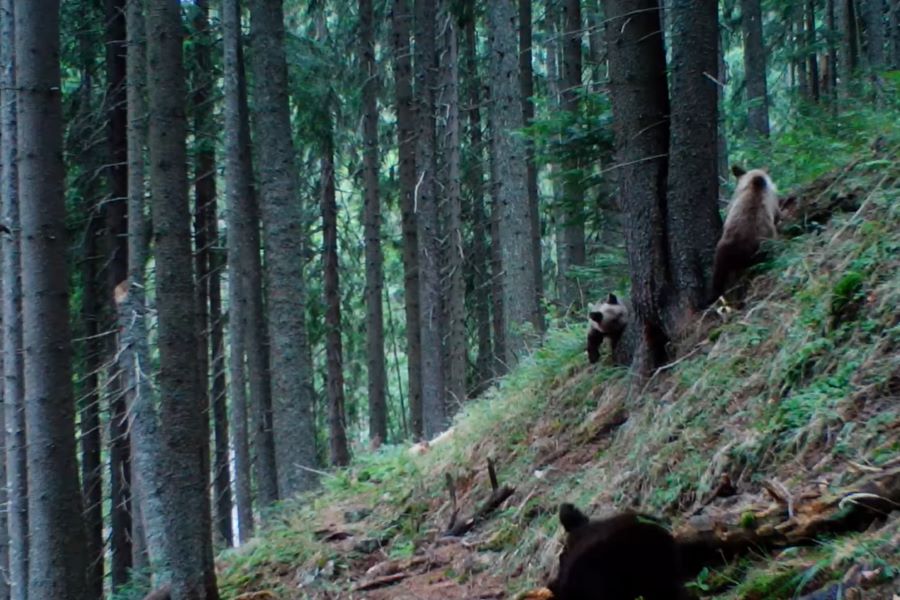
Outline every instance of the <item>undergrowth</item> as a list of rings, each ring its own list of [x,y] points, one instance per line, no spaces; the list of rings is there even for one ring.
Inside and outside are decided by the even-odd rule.
[[[225,599],[247,590],[275,589],[289,598],[315,597],[321,591],[344,594],[376,554],[378,560],[411,558],[441,534],[451,516],[445,478],[452,477],[462,512],[474,508],[490,494],[484,461],[494,459],[500,481],[517,489],[504,508],[469,533],[470,547],[489,557],[492,573],[503,579],[510,594],[542,584],[554,566],[561,542],[554,508],[562,501],[573,502],[596,514],[633,506],[666,517],[676,526],[693,514],[724,474],[744,493],[757,494],[762,479],[774,478],[790,489],[812,485],[835,491],[895,460],[900,452],[900,317],[900,136],[894,111],[886,114],[850,113],[826,127],[814,120],[775,139],[768,162],[782,187],[804,195],[802,184],[830,173],[833,180],[824,193],[864,189],[857,212],[837,214],[828,223],[774,244],[772,259],[752,278],[742,308],[723,318],[711,311],[704,315],[677,362],[644,382],[635,382],[624,369],[586,365],[582,325],[558,326],[547,334],[544,344],[483,397],[467,404],[455,419],[453,434],[420,457],[401,446],[356,457],[352,466],[326,476],[322,490],[285,503],[271,514],[261,535],[240,549],[224,552],[219,559],[220,582]],[[861,568],[878,582],[898,577],[900,542],[896,517],[890,526],[819,542],[813,548],[784,550],[775,557],[752,556],[701,574],[692,586],[702,595],[735,598],[786,598],[842,578],[849,569]],[[370,545],[340,549],[320,538],[336,528],[348,528]],[[876,134],[881,151],[870,150]],[[459,579],[478,574],[452,572]],[[758,149],[741,150],[750,159]]]

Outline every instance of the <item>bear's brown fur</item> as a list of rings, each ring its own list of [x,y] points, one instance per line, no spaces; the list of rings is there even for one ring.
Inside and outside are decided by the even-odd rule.
[[[682,600],[690,598],[684,587],[679,549],[672,535],[652,517],[629,512],[600,520],[591,520],[571,504],[562,504],[560,508],[560,520],[566,532],[564,549],[560,556],[557,576],[548,586],[555,600],[631,600],[642,596],[646,600]]]
[[[738,274],[761,260],[760,247],[762,240],[776,238],[776,222],[779,217],[777,189],[769,176],[764,170],[756,169],[747,172],[736,166],[731,169],[739,180],[725,220],[722,236],[716,247],[713,272],[713,301],[721,296],[733,283]]]
[[[598,363],[600,356],[600,349],[605,338],[609,336],[613,352],[618,343],[627,324],[628,312],[624,304],[620,304],[615,294],[610,293],[605,301],[596,303],[589,307],[589,313],[587,343],[586,347],[590,364]]]

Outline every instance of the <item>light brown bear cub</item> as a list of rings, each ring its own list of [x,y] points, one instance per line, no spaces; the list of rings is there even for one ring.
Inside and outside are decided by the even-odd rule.
[[[758,169],[746,171],[735,165],[731,170],[738,179],[738,184],[728,210],[721,237],[716,248],[713,273],[713,298],[717,299],[729,288],[740,273],[761,260],[760,247],[762,240],[776,238],[776,222],[779,217],[779,208],[777,190],[771,178],[764,170]]]

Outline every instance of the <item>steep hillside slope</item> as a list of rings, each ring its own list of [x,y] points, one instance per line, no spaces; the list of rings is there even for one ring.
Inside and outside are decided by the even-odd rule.
[[[267,589],[283,599],[302,598],[506,598],[544,583],[555,566],[561,539],[555,511],[561,501],[574,502],[595,515],[631,506],[660,515],[678,528],[729,527],[767,533],[762,523],[780,523],[784,532],[818,522],[810,543],[767,553],[755,550],[702,571],[693,585],[701,596],[728,598],[790,598],[835,584],[864,589],[866,598],[889,598],[900,589],[900,511],[875,520],[841,521],[864,482],[900,483],[900,147],[883,139],[849,163],[791,191],[798,201],[786,227],[789,236],[774,244],[774,258],[755,273],[742,306],[705,314],[679,349],[679,358],[644,382],[632,381],[623,369],[587,366],[582,326],[552,330],[542,349],[483,398],[466,406],[450,434],[418,456],[403,448],[386,448],[325,479],[325,490],[280,507],[265,532],[246,547],[219,557],[225,598]],[[444,537],[451,522],[462,523],[491,497],[487,460],[495,464],[500,486],[513,487],[513,493],[462,537]],[[454,520],[449,487],[453,488],[458,515]]]

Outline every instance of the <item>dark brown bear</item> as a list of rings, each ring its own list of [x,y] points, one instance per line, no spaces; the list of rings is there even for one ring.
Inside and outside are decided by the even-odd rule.
[[[684,587],[678,547],[672,535],[653,518],[634,513],[625,513],[601,520],[591,520],[571,504],[562,504],[560,508],[560,520],[567,534],[563,551],[560,556],[557,578],[547,586],[553,593],[554,600],[633,600],[642,596],[644,600],[685,600],[691,598]]]
[[[713,299],[720,297],[733,283],[738,274],[761,260],[760,248],[762,240],[776,238],[776,222],[779,217],[779,207],[776,187],[767,173],[759,168],[746,172],[735,165],[732,170],[738,182],[723,228],[723,234],[716,247],[713,272]]]

